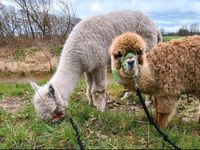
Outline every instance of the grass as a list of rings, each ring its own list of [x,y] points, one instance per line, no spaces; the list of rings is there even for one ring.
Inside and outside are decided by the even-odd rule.
[[[170,40],[182,38],[184,36],[164,36],[163,39],[164,42],[170,41]]]
[[[15,50],[12,55],[13,59],[19,61],[23,61],[21,60],[25,59],[25,57],[38,51],[40,51],[40,48],[34,47],[29,47],[27,48],[23,48]],[[62,50],[62,46],[57,46],[53,48],[49,48],[48,52],[49,51],[53,56],[60,56],[60,54]]]
[[[50,50],[51,54],[54,56],[55,55],[56,56],[60,56],[63,46],[59,46],[55,47],[51,49]]]
[[[84,80],[80,80],[73,94],[71,95],[68,109],[67,109],[78,126],[81,133],[81,137],[87,149],[109,149],[113,148],[122,149],[136,149],[140,148],[145,149],[149,148],[153,149],[160,148],[171,148],[160,136],[153,127],[149,126],[149,135],[150,139],[148,142],[148,123],[146,122],[146,118],[142,110],[136,111],[132,111],[128,109],[134,102],[124,100],[118,101],[123,93],[122,87],[113,82],[109,83],[108,88],[108,93],[111,99],[120,103],[120,106],[113,106],[112,103],[108,104],[113,107],[107,106],[106,111],[102,113],[96,111],[94,107],[88,105],[87,99],[85,93],[86,88]],[[63,148],[70,149],[79,148],[77,144],[75,134],[67,118],[66,118],[59,124],[52,124],[46,123],[38,119],[31,102],[33,91],[28,83],[9,83],[11,84],[1,83],[0,86],[0,102],[9,97],[11,100],[15,100],[16,98],[20,98],[21,106],[19,110],[13,113],[1,108],[0,111],[0,149],[16,149],[55,148]],[[170,139],[182,148],[187,149],[196,149],[200,148],[200,126],[196,121],[184,122],[176,116],[164,131],[168,133]],[[43,80],[38,83],[42,84],[46,81]]]
[[[70,113],[75,122],[78,126],[85,146],[88,149],[162,149],[167,149],[172,148],[168,143],[164,142],[162,138],[152,126],[148,125],[147,119],[140,106],[137,97],[133,97],[126,100],[120,100],[123,94],[123,88],[114,82],[109,82],[108,87],[108,93],[110,101],[107,104],[106,111],[102,113],[96,111],[94,107],[88,105],[87,98],[85,94],[86,87],[85,80],[80,80],[76,88],[70,98],[69,106],[66,111]],[[59,148],[72,149],[79,148],[77,143],[75,133],[66,117],[60,124],[50,124],[42,121],[36,117],[36,114],[31,101],[34,93],[29,84],[25,83],[0,83],[0,149],[42,149],[46,148],[50,149]],[[188,122],[183,121],[182,116],[176,114],[175,116],[169,125],[164,131],[168,134],[170,139],[183,149],[200,149],[200,124],[192,120]],[[14,106],[20,108],[13,112],[9,110],[13,107],[13,105],[10,109],[2,108],[2,104],[6,100],[11,104],[15,101],[19,102],[20,106]],[[26,55],[30,54],[30,51],[25,49],[22,53],[15,52],[14,56],[16,60],[21,60]],[[59,56],[62,47],[58,47],[50,50],[53,55]],[[165,36],[163,41],[168,41],[172,39],[181,38],[178,36]],[[185,104],[180,104],[178,108],[178,112],[186,111]],[[39,80],[39,84],[44,84],[47,79]]]
[[[32,47],[28,48],[24,48],[15,50],[15,51],[12,55],[13,59],[18,61],[22,61],[26,56],[32,54],[37,51],[38,51],[36,48]]]

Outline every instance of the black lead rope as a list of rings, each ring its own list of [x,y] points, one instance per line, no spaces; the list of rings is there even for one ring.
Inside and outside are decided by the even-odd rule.
[[[75,131],[78,144],[80,149],[83,150],[85,149],[83,144],[81,140],[80,134],[78,128],[75,124],[71,117],[69,117],[69,119],[74,131]]]
[[[136,91],[137,95],[139,98],[145,112],[150,122],[156,129],[163,137],[163,139],[173,146],[174,148],[179,150],[182,148],[180,148],[173,143],[173,142],[169,140],[168,135],[161,131],[157,124],[156,124],[154,120],[150,114],[148,109],[146,105],[143,97],[142,96],[140,89],[137,87],[136,86]]]

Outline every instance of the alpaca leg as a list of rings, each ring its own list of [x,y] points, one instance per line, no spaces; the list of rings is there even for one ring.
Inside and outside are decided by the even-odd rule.
[[[200,96],[197,96],[198,101],[199,99],[199,103],[198,110],[199,110],[198,115],[198,123],[200,123]]]
[[[158,101],[157,97],[154,97],[153,101],[153,105],[155,109],[154,116],[154,117],[157,122],[158,115],[158,111],[157,107],[158,109],[158,104],[157,99]]]
[[[199,106],[199,112],[198,119],[198,123],[200,123],[200,104]]]
[[[92,74],[91,74],[87,72],[85,73],[85,77],[87,85],[87,92],[86,90],[88,101],[89,99],[89,105],[92,105],[93,103],[91,90],[92,90],[93,79],[92,78]]]
[[[155,118],[159,126],[159,127],[163,128],[166,127],[175,113],[176,111],[176,107],[178,106],[179,100],[178,100],[175,98],[160,98],[156,97],[154,101],[154,105],[156,109],[155,116]]]
[[[94,105],[96,106],[98,111],[103,111],[105,110],[106,100],[106,89],[107,79],[106,81],[107,73],[107,68],[106,68],[107,66],[103,67],[100,67],[96,69],[92,72],[93,81],[92,90],[92,96]]]

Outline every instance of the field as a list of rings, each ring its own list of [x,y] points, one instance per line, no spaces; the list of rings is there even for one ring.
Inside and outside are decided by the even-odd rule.
[[[163,39],[164,43],[165,42],[169,41],[173,39],[178,39],[183,37],[180,36],[164,36]]]
[[[6,75],[2,76],[0,84],[0,149],[24,149],[63,148],[68,149],[79,148],[77,143],[75,134],[69,121],[67,116],[70,114],[79,128],[81,134],[81,138],[84,144],[87,149],[141,149],[172,148],[169,144],[165,142],[155,129],[149,124],[143,110],[137,97],[133,96],[125,100],[120,100],[124,93],[123,88],[111,79],[109,76],[106,111],[102,113],[98,112],[94,107],[89,105],[85,94],[86,86],[84,78],[82,76],[70,99],[69,107],[66,110],[66,114],[64,120],[59,123],[52,124],[38,120],[31,101],[34,92],[25,79],[16,80],[9,79],[13,76],[8,76]],[[200,149],[200,124],[196,122],[198,101],[191,97],[187,99],[186,95],[182,95],[180,104],[175,115],[167,128],[163,130],[168,134],[170,139],[176,143],[180,147],[184,149]],[[41,85],[48,81],[50,75],[40,75],[42,76],[36,81]],[[154,112],[152,105],[150,108],[152,113]]]

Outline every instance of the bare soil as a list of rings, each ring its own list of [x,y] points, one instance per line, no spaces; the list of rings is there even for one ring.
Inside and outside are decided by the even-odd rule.
[[[7,112],[12,113],[16,113],[22,106],[22,102],[20,98],[19,97],[11,98],[8,97],[6,98],[1,101],[0,102],[0,108],[1,108]]]

